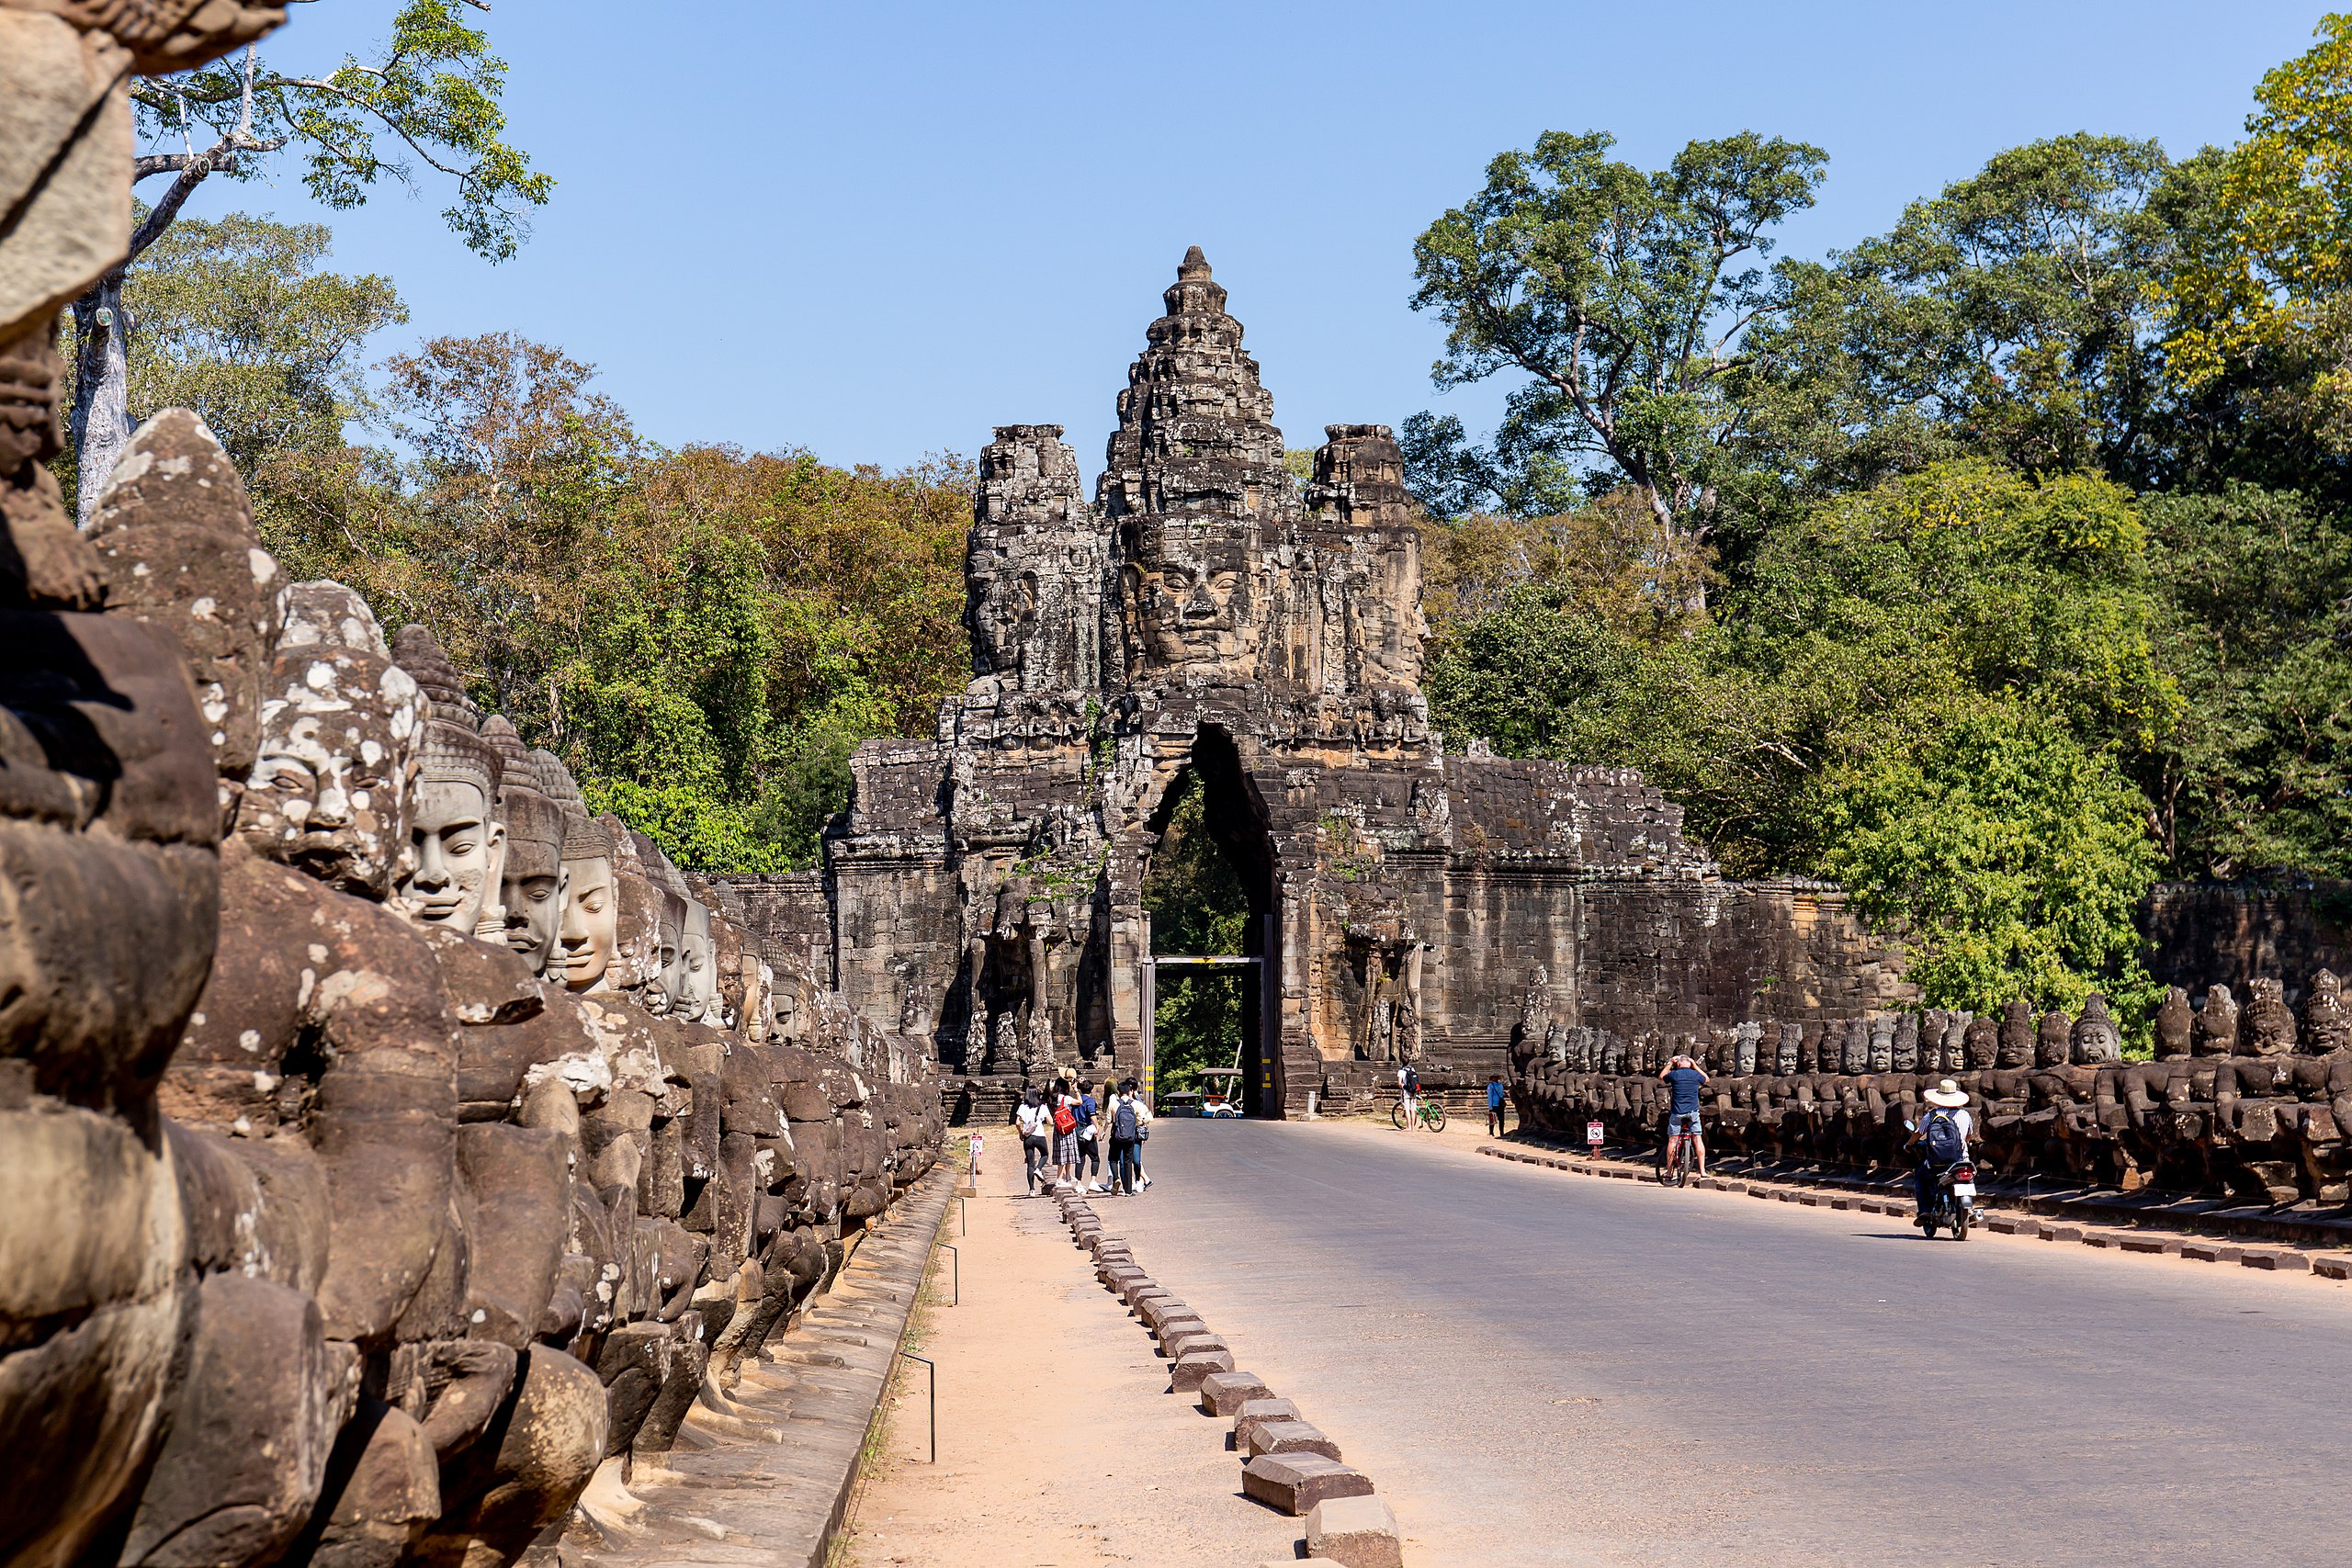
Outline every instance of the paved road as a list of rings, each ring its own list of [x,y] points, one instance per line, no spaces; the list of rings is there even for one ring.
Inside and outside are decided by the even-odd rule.
[[[1534,1170],[1476,1156],[1475,1142],[1352,1125],[1160,1122],[1148,1148],[1153,1191],[1097,1205],[1152,1272],[1200,1308],[1239,1359],[1332,1434],[1396,1506],[1417,1564],[1934,1564],[2293,1563],[2343,1561],[2344,1391],[2352,1386],[2352,1286],[1990,1235],[1928,1243],[1896,1221]]]

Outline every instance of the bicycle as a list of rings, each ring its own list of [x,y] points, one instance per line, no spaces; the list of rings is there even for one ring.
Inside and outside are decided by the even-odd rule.
[[[1433,1096],[1425,1094],[1416,1098],[1412,1119],[1432,1131],[1441,1132],[1445,1128],[1447,1119],[1444,1106]],[[1404,1100],[1400,1098],[1392,1107],[1392,1121],[1395,1127],[1402,1131],[1409,1125]]]
[[[1693,1153],[1697,1134],[1687,1131],[1670,1131],[1657,1170],[1656,1178],[1661,1185],[1679,1188],[1686,1185],[1693,1173],[1694,1158]]]

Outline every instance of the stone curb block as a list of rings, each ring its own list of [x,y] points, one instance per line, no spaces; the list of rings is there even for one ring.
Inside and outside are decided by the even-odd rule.
[[[2259,1269],[2291,1272],[2308,1272],[2312,1266],[2307,1255],[2291,1250],[2249,1249],[2240,1259],[2243,1266]]]
[[[1317,1428],[1301,1420],[1261,1423],[1254,1427],[1245,1450],[1250,1457],[1266,1454],[1314,1453],[1339,1462],[1343,1458],[1336,1443]]]
[[[2079,1225],[2040,1224],[2035,1228],[2040,1240],[2056,1242],[2082,1242],[2085,1237],[2085,1231]]]
[[[1246,1402],[1273,1398],[1272,1391],[1263,1381],[1251,1372],[1232,1371],[1229,1355],[1227,1367],[1204,1377],[1198,1387],[1199,1404],[1204,1412],[1216,1416],[1236,1416]]]
[[[1250,1460],[1243,1469],[1244,1495],[1295,1517],[1304,1516],[1318,1505],[1335,1498],[1371,1495],[1374,1490],[1370,1478],[1346,1465],[1314,1454],[1262,1455]]]
[[[1206,1377],[1213,1373],[1233,1371],[1233,1359],[1228,1351],[1199,1352],[1172,1363],[1170,1374],[1170,1393],[1196,1393]]]
[[[1401,1544],[1393,1511],[1383,1498],[1368,1495],[1335,1498],[1317,1505],[1307,1516],[1306,1542],[1310,1558],[1337,1562],[1347,1568],[1403,1568]]]
[[[1180,1359],[1185,1355],[1202,1351],[1230,1351],[1230,1347],[1221,1337],[1204,1331],[1174,1336],[1161,1344],[1161,1352],[1170,1359]]]
[[[2178,1255],[2186,1245],[2185,1238],[2180,1237],[2148,1234],[2124,1235],[2119,1241],[2119,1249],[2127,1253],[2165,1255]]]
[[[1232,1430],[1236,1449],[1248,1454],[1249,1435],[1260,1426],[1271,1422],[1300,1419],[1300,1414],[1293,1402],[1285,1398],[1261,1397],[1244,1401],[1234,1417]]]
[[[2233,1263],[2241,1261],[2245,1250],[2239,1247],[2203,1242],[2191,1242],[2182,1246],[2181,1256],[2191,1260],[2224,1263]]]

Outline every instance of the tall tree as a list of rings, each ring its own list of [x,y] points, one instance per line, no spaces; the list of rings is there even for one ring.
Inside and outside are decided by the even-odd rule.
[[[1487,491],[1514,510],[1563,511],[1565,482],[1600,464],[1603,488],[1629,484],[1646,504],[1663,536],[1704,540],[1713,522],[1725,449],[1742,429],[1742,411],[1722,395],[1723,383],[1740,362],[1744,333],[1781,303],[1778,288],[1759,264],[1772,248],[1771,228],[1811,204],[1828,161],[1817,147],[1750,133],[1690,143],[1664,171],[1645,172],[1610,157],[1610,135],[1544,133],[1532,152],[1507,152],[1489,164],[1485,187],[1465,205],[1449,211],[1417,239],[1415,310],[1434,310],[1449,326],[1445,355],[1432,370],[1442,389],[1514,370],[1531,378],[1515,391],[1490,451],[1464,444],[1459,423],[1419,416],[1408,427],[1418,470],[1441,476],[1435,497],[1441,504]]]
[[[2096,468],[2137,484],[2165,467],[2158,419],[2165,398],[2152,288],[2170,256],[2171,234],[2154,200],[2170,168],[2157,143],[2076,133],[1997,153],[1980,172],[1907,209],[1892,231],[1821,263],[1784,261],[1777,268],[1788,309],[1757,323],[1732,396],[1752,411],[1747,433],[1755,463],[1808,497],[1869,486],[1940,457],[1976,453],[2030,474]]]
[[[2183,260],[2163,284],[2174,327],[2166,346],[2168,367],[2183,388],[2200,389],[2264,361],[2296,385],[2308,425],[2335,455],[2352,452],[2352,258],[2345,241],[2352,227],[2352,17],[2332,13],[2321,18],[2314,48],[2267,73],[2255,91],[2259,108],[2246,120],[2247,139],[2232,149],[2200,157],[2200,196],[2182,235]]]
[[[303,468],[334,464],[344,451],[346,424],[365,418],[371,405],[359,363],[372,335],[408,318],[390,280],[379,275],[348,276],[324,270],[333,238],[323,224],[281,224],[266,217],[233,213],[215,221],[182,219],[129,267],[123,289],[125,306],[141,322],[141,352],[129,368],[128,395],[132,408],[188,407],[205,418],[245,478],[266,533],[277,532],[278,491]],[[71,450],[56,465],[69,495],[79,489]]]
[[[130,431],[129,347],[137,327],[122,300],[128,269],[164,234],[194,190],[211,175],[253,178],[281,151],[296,150],[305,164],[304,183],[317,200],[338,210],[361,205],[379,180],[414,185],[420,165],[456,183],[456,199],[442,216],[473,251],[494,263],[512,254],[526,231],[526,209],[547,202],[554,182],[508,142],[502,98],[506,68],[481,30],[465,24],[461,6],[487,13],[487,0],[406,0],[393,17],[390,39],[368,62],[353,55],[322,74],[295,74],[264,67],[258,46],[193,73],[140,79],[130,94],[141,134],[153,145],[180,144],[180,152],[153,152],[135,160],[134,183],[168,175],[171,182],[134,229],[127,256],[74,304],[75,387],[70,423],[85,523]]]

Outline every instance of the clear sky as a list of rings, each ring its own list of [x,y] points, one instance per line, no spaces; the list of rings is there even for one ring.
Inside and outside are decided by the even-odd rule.
[[[1408,309],[1413,237],[1478,187],[1487,160],[1550,129],[1611,130],[1626,158],[1655,167],[1688,141],[1747,129],[1814,141],[1832,156],[1819,206],[1785,228],[1783,253],[1814,255],[1886,229],[1905,206],[2015,143],[2077,130],[2158,137],[2176,156],[2238,135],[2262,71],[2306,49],[2321,6],[2252,0],[1916,4],[1606,3],[1403,5],[670,4],[500,0],[487,25],[509,63],[513,135],[560,184],[519,256],[495,268],[473,257],[439,222],[447,190],[427,179],[413,199],[393,186],[336,224],[338,270],[389,273],[413,310],[412,334],[517,330],[599,366],[602,384],[655,440],[809,447],[829,461],[899,464],[940,449],[975,454],[994,423],[1063,423],[1090,476],[1099,465],[1117,388],[1187,244],[1203,245],[1262,367],[1290,445],[1315,446],[1326,423],[1399,420],[1428,406],[1489,423],[1501,388],[1435,397],[1427,377],[1442,332]],[[300,6],[264,54],[282,68],[318,67],[384,33],[394,0],[329,0]],[[272,186],[212,181],[191,209],[316,216],[288,165]]]

